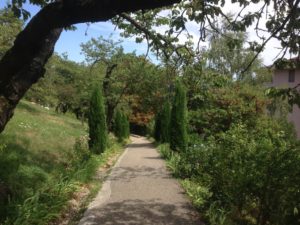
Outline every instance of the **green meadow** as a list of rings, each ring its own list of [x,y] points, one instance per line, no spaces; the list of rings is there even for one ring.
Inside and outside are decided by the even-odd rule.
[[[18,106],[13,117],[5,130],[0,136],[0,216],[2,224],[20,224],[24,225],[28,224],[45,224],[56,219],[67,205],[68,200],[72,198],[72,194],[77,191],[84,185],[88,184],[91,189],[95,186],[100,187],[95,184],[94,176],[98,168],[103,164],[113,155],[121,152],[122,146],[118,144],[110,137],[109,147],[101,156],[91,154],[87,145],[87,125],[82,123],[70,114],[65,115],[56,113],[55,111],[27,101],[22,101]]]

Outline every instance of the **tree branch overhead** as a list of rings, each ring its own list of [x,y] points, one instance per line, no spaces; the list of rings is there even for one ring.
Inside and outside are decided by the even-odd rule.
[[[41,11],[35,15],[22,32],[18,35],[12,48],[4,56],[0,62],[0,114],[0,132],[2,132],[9,119],[11,118],[14,109],[27,90],[44,74],[44,66],[47,62],[48,58],[52,55],[54,46],[59,37],[61,32],[61,28],[67,27],[73,24],[84,22],[106,21],[123,12],[132,12],[143,9],[144,10],[167,6],[180,2],[180,0],[146,0],[142,1],[126,0],[113,0],[109,1],[105,0],[92,0],[88,1],[82,0],[67,0],[47,4]],[[31,78],[26,79],[26,85],[16,91],[16,88],[11,88],[18,86],[29,73]],[[26,71],[26,68],[30,68],[35,71]],[[45,42],[49,47],[45,49]],[[35,64],[34,68],[31,66]]]

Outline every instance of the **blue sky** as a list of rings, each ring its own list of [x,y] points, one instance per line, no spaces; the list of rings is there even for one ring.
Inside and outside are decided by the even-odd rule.
[[[88,41],[92,38],[96,38],[102,36],[105,38],[110,38],[111,34],[113,39],[119,40],[120,38],[123,42],[122,44],[125,52],[131,52],[135,51],[138,55],[142,54],[146,54],[147,48],[146,44],[144,43],[137,44],[133,39],[121,39],[117,30],[115,32],[115,27],[109,22],[102,22],[100,23],[95,23],[88,26],[85,24],[77,24],[76,27],[77,27],[76,31],[63,31],[63,32],[55,47],[55,51],[60,54],[67,53],[69,59],[73,60],[77,62],[81,62],[84,61],[84,57],[81,53],[81,49],[80,44]],[[25,4],[23,8],[30,12],[32,16],[38,12],[40,8],[36,6],[28,4]],[[0,8],[6,7],[5,1],[0,0]],[[155,60],[155,57],[151,57],[151,58]]]
[[[96,23],[89,26],[86,24],[80,24],[76,25],[77,29],[76,31],[63,31],[63,32],[55,47],[55,51],[61,54],[62,53],[66,52],[71,60],[74,60],[78,62],[83,61],[85,57],[81,53],[81,49],[80,44],[88,41],[92,38],[96,38],[102,36],[105,38],[112,38],[116,40],[122,39],[122,45],[124,48],[125,52],[131,52],[135,51],[138,55],[146,53],[147,47],[144,43],[139,44],[135,43],[135,41],[131,39],[123,39],[119,36],[119,32],[114,30],[114,26],[108,22],[103,22],[99,23]]]
[[[77,30],[75,31],[64,31],[61,36],[56,45],[55,50],[58,54],[67,53],[69,59],[79,62],[84,61],[84,57],[81,52],[80,44],[88,41],[92,38],[96,38],[102,36],[105,38],[112,38],[118,40],[120,39],[119,32],[110,22],[103,22],[99,23],[94,23],[89,26],[86,24],[76,24]],[[271,40],[267,45],[265,51],[260,54],[263,60],[265,65],[269,65],[273,63],[275,57],[279,51],[280,44],[275,40]],[[135,43],[134,39],[123,39],[122,45],[126,53],[135,51],[138,55],[146,53],[147,49],[146,43]],[[36,6],[25,4],[24,8],[30,12],[32,16],[36,14],[40,9]],[[195,44],[197,41],[198,31],[198,25],[196,24],[190,23],[191,32],[195,35]],[[255,40],[256,38],[256,34],[253,29],[248,29],[249,38]],[[233,6],[228,3],[224,8],[225,12],[232,12]],[[6,0],[0,0],[0,8],[4,8]],[[157,63],[156,57],[152,55],[151,57],[152,61]],[[251,8],[255,10],[257,6],[255,5]]]

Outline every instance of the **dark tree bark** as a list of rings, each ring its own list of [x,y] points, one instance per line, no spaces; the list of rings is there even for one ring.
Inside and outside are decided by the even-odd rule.
[[[112,122],[114,114],[116,108],[120,102],[123,96],[127,90],[129,86],[129,85],[127,82],[125,85],[122,90],[122,91],[118,97],[115,101],[112,101],[108,100],[109,93],[111,80],[110,80],[113,70],[118,66],[117,64],[107,65],[106,74],[103,83],[103,92],[106,99],[106,112],[107,118],[106,116],[107,127],[109,131],[112,131]]]
[[[113,103],[112,102],[108,100],[107,96],[109,95],[109,88],[111,75],[113,71],[118,65],[116,64],[111,64],[113,65],[108,65],[106,70],[106,74],[103,83],[103,89],[104,95],[106,99],[106,121],[108,130],[111,131],[111,123],[113,116],[115,107]]]
[[[142,0],[138,1],[134,0],[64,0],[49,4],[45,7],[30,21],[26,27],[17,37],[13,46],[0,61],[0,132],[3,131],[7,123],[12,116],[15,107],[26,92],[45,72],[44,66],[49,58],[53,53],[54,46],[59,37],[61,32],[61,28],[69,26],[76,23],[87,22],[106,21],[123,12],[133,12],[142,9],[152,9],[171,5],[180,2],[180,0]]]
[[[32,59],[21,67],[17,69],[19,60],[22,61],[21,55],[27,54],[21,48],[16,58],[16,65],[17,66],[13,67],[13,60],[9,60],[7,64],[12,64],[8,66],[12,72],[10,77],[5,76],[6,74],[2,72],[2,67],[0,66],[1,75],[0,92],[0,132],[2,132],[10,118],[12,117],[14,110],[19,101],[33,84],[37,82],[40,77],[44,75],[45,71],[44,66],[53,52],[55,44],[59,37],[62,30],[60,29],[53,29],[44,39],[40,41],[39,46],[39,51],[32,55]],[[8,51],[7,55],[10,53]]]

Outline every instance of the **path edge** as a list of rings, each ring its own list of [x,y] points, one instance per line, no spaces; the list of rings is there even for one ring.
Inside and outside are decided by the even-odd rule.
[[[124,157],[127,153],[129,148],[129,145],[128,144],[124,151],[118,159],[114,165],[107,174],[107,175],[103,183],[101,188],[96,196],[88,206],[86,211],[85,211],[83,216],[79,222],[78,225],[89,225],[85,222],[89,221],[90,218],[94,217],[93,215],[93,211],[94,209],[99,207],[105,203],[107,201],[108,201],[111,195],[111,181],[108,179],[107,179],[112,172],[120,163]]]

